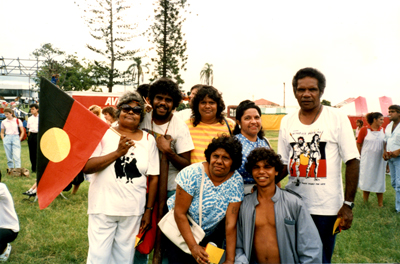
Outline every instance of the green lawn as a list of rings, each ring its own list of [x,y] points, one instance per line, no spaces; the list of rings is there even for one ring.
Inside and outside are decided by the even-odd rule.
[[[83,182],[76,196],[69,193],[64,194],[69,200],[58,197],[46,210],[39,210],[38,204],[23,200],[25,196],[21,193],[27,190],[35,181],[35,173],[29,178],[12,178],[6,174],[6,160],[3,146],[0,140],[0,166],[3,178],[13,196],[17,213],[19,217],[21,230],[17,239],[12,243],[13,249],[8,263],[85,263],[88,249],[87,230],[87,202],[88,182]],[[375,195],[371,194],[369,203],[363,204],[361,191],[358,192],[355,203],[353,227],[349,230],[344,231],[337,236],[337,241],[333,259],[334,263],[389,263],[400,262],[400,214],[395,214],[394,203],[395,198],[393,189],[390,185],[390,176],[386,176],[387,190],[384,195],[384,208],[377,207],[377,200]],[[22,167],[30,168],[27,143],[23,141],[22,148]],[[267,131],[267,138],[278,138],[278,131]],[[277,139],[272,139],[271,143],[275,150],[277,149]],[[288,181],[284,179],[283,186]]]

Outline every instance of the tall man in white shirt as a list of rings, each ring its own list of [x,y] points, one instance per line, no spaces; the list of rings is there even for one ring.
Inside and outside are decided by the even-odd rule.
[[[30,159],[32,166],[32,172],[36,172],[37,149],[37,140],[38,130],[39,112],[39,108],[38,104],[32,104],[30,105],[30,109],[32,116],[28,117],[27,127],[29,131],[28,134],[28,143]]]
[[[400,122],[400,105],[391,105],[389,108],[389,116],[390,122],[386,128],[385,132],[384,151],[383,158],[388,161],[389,166],[390,170],[391,179],[391,183],[396,193],[396,199],[395,208],[397,213],[400,213],[400,126],[398,125]]]
[[[282,175],[286,176],[288,171],[290,177],[286,188],[294,191],[301,195],[310,213],[319,232],[323,245],[323,263],[330,263],[335,243],[335,235],[332,235],[334,224],[337,218],[342,218],[340,226],[344,230],[350,228],[353,220],[352,208],[357,188],[359,173],[359,156],[350,122],[347,116],[338,109],[322,106],[320,100],[325,88],[326,82],[324,75],[316,69],[310,68],[305,68],[298,71],[294,77],[292,82],[294,94],[300,106],[300,110],[284,117],[281,122],[278,144],[279,153],[282,157],[282,162],[287,165],[286,170]],[[319,140],[313,144],[314,151],[318,151],[318,164],[310,164],[308,160],[314,157],[308,152],[300,154],[300,161],[297,168],[292,168],[295,166],[293,160],[298,137],[304,138],[304,144],[310,145],[317,136]],[[342,161],[346,163],[345,187],[345,194],[343,195],[342,177],[341,172]],[[295,173],[298,168],[299,178]]]

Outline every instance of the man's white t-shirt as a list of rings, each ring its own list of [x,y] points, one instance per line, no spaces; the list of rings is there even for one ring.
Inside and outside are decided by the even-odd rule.
[[[318,215],[336,215],[343,204],[344,199],[341,173],[342,163],[355,158],[359,159],[359,155],[350,122],[347,116],[339,110],[324,106],[318,119],[312,125],[305,125],[300,122],[297,112],[288,115],[283,118],[281,122],[278,144],[278,152],[281,156],[283,164],[288,165],[289,181],[285,189],[290,189],[301,195],[311,214]],[[296,187],[296,165],[300,171],[300,185]],[[314,168],[318,162],[317,180],[315,180]],[[302,137],[305,144],[301,145]],[[308,179],[305,178],[308,170]],[[304,147],[306,143],[309,147]],[[296,160],[300,161],[296,164]]]
[[[194,149],[194,147],[190,133],[188,128],[184,121],[179,118],[174,114],[171,119],[168,126],[168,122],[162,125],[156,125],[152,120],[152,112],[145,114],[144,120],[141,122],[140,127],[143,130],[157,137],[166,134],[172,137],[171,149],[177,154],[188,152]],[[171,162],[169,162],[168,181],[168,191],[172,191],[176,189],[176,184],[175,179],[179,171]]]
[[[187,108],[185,109],[184,109],[180,111],[177,111],[173,114],[175,115],[182,119],[184,121],[185,121],[191,118],[192,113],[192,109],[191,108]]]
[[[119,158],[103,170],[96,173],[92,174],[91,183],[89,188],[88,207],[88,214],[102,214],[116,216],[125,216],[142,215],[144,212],[146,199],[147,179],[146,175],[159,175],[159,154],[153,137],[144,131],[142,139],[138,141],[134,141],[136,147],[131,147],[126,155]],[[96,157],[103,156],[115,151],[118,146],[120,138],[117,134],[110,130],[108,130],[95,150],[91,157]]]
[[[29,117],[27,123],[27,127],[29,131],[29,132],[34,133],[38,133],[38,127],[39,119],[39,115],[35,116],[33,115]]]

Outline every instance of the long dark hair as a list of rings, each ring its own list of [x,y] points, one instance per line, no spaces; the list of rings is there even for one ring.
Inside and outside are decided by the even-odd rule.
[[[198,91],[196,95],[193,99],[192,106],[192,112],[193,126],[195,127],[200,123],[201,119],[201,115],[199,111],[199,105],[202,100],[207,96],[211,99],[215,101],[217,105],[217,109],[216,118],[218,122],[223,123],[223,119],[224,117],[222,113],[225,109],[225,105],[223,100],[222,95],[217,89],[212,86],[204,85]]]
[[[242,116],[243,116],[245,111],[253,108],[257,110],[260,116],[262,115],[261,110],[253,101],[247,100],[245,100],[241,102],[236,109],[236,117],[235,115],[236,121],[241,121]],[[236,123],[233,133],[235,135],[241,133],[241,129],[240,129],[238,124]],[[260,139],[263,139],[265,135],[263,129],[261,125],[261,128],[257,135]]]

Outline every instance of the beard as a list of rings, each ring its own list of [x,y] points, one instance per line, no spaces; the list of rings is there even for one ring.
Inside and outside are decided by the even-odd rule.
[[[171,114],[172,110],[171,111],[167,111],[164,115],[160,115],[157,113],[157,109],[153,109],[153,118],[159,120],[164,120],[168,119]]]

